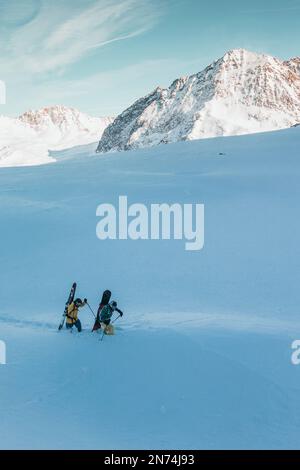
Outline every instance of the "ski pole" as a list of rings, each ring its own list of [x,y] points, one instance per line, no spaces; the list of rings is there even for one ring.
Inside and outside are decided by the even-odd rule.
[[[121,316],[122,315],[117,315],[119,316],[115,318],[111,323],[112,324],[116,322]]]
[[[104,338],[105,332],[105,328],[103,328],[103,332],[100,340],[102,342]]]
[[[102,336],[100,340],[101,341],[103,341],[105,334],[105,327],[103,330]],[[117,319],[121,317],[121,315],[117,316],[119,317],[115,317],[117,318],[110,323],[111,324],[113,324]]]
[[[95,319],[96,319],[96,316],[94,312],[90,306],[88,302],[87,301],[87,305],[92,313]]]
[[[122,317],[121,313],[120,315],[119,313],[118,317],[117,317],[109,324],[112,324],[116,322],[120,317]],[[105,329],[103,329],[103,333],[101,338],[100,341],[103,341],[105,333]]]

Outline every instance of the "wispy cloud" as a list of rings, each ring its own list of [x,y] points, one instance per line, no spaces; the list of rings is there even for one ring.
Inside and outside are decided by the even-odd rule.
[[[38,3],[34,3],[35,12],[26,23],[0,31],[0,43],[2,52],[0,62],[1,69],[28,74],[47,74],[64,70],[70,65],[78,61],[87,54],[110,43],[125,40],[141,34],[154,26],[162,12],[162,8],[157,8],[157,0],[88,0],[84,3],[77,0],[67,1],[52,0],[50,5],[43,0],[39,0]],[[21,2],[21,0],[15,0],[15,3]]]

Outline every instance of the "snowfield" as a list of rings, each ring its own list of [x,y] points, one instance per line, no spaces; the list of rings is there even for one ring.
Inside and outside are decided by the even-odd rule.
[[[123,153],[95,155],[95,145],[59,152],[55,164],[24,168],[2,168],[0,174],[1,272],[0,338],[7,344],[7,365],[0,365],[0,448],[5,449],[194,449],[250,449],[299,448],[300,414],[300,368],[291,364],[292,342],[300,338],[299,241],[300,164],[299,153],[300,127],[278,132],[180,143]],[[183,241],[101,241],[96,238],[96,207],[103,202],[117,204],[120,195],[127,195],[130,203],[205,203],[205,248],[198,252],[186,252]],[[90,333],[94,318],[88,308],[80,312],[85,330],[81,335],[57,330],[71,283],[77,280],[78,295],[87,298],[95,310],[103,290],[109,288],[126,316],[117,323],[116,335],[99,342],[99,335]]]

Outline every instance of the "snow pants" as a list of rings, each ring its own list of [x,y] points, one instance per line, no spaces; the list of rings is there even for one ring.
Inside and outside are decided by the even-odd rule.
[[[66,328],[68,329],[72,329],[74,325],[77,329],[79,333],[80,332],[82,331],[82,326],[80,321],[79,319],[73,324],[66,323]]]

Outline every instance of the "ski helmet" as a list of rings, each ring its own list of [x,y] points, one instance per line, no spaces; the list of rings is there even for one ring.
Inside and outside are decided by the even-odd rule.
[[[110,304],[110,306],[114,311],[117,307],[117,302],[116,301],[112,301]]]
[[[78,307],[82,305],[83,303],[81,299],[79,298],[77,298],[74,303],[76,307]]]

